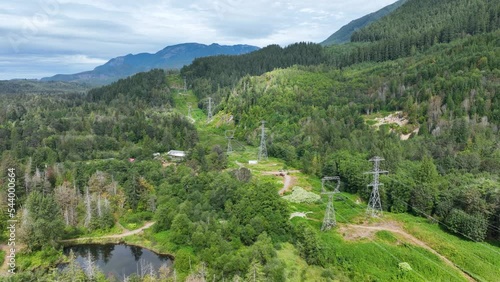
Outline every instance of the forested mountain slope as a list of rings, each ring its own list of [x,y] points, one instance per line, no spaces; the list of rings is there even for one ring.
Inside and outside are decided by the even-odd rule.
[[[15,183],[19,241],[23,246],[17,257],[18,273],[8,281],[69,281],[77,277],[85,281],[117,281],[98,270],[93,271],[62,254],[62,239],[82,237],[97,243],[107,236],[154,223],[150,228],[122,240],[174,256],[174,267],[129,276],[130,281],[356,281],[494,281],[500,276],[500,178],[500,97],[500,30],[493,30],[415,49],[407,56],[390,48],[401,37],[324,48],[316,44],[298,43],[285,48],[273,45],[243,56],[220,56],[198,59],[178,73],[152,70],[85,93],[79,91],[42,95],[0,95],[0,209],[6,210],[9,169],[16,172]],[[383,156],[380,192],[383,217],[367,217],[367,204],[371,191],[371,157]],[[323,190],[334,188],[322,183],[322,176],[340,176],[340,192],[327,200]],[[336,227],[321,230],[328,206],[335,206]],[[264,132],[269,159],[258,159],[262,119],[266,121]],[[8,240],[6,213],[0,213],[0,243]],[[184,160],[169,158],[168,150],[185,150]],[[209,119],[207,96],[218,102]],[[69,261],[69,267],[60,271],[56,265]],[[388,50],[376,60],[372,55],[381,50]],[[183,90],[183,76],[187,76],[188,90]],[[433,3],[426,12],[440,6]],[[228,153],[232,141],[234,151]],[[0,261],[6,252],[0,251]]]
[[[364,182],[359,178],[363,171],[354,160],[368,156],[379,155],[384,156],[391,174],[389,181],[397,181],[385,186],[384,195],[386,209],[396,211],[409,211],[419,214],[435,213],[447,220],[454,207],[469,211],[468,216],[477,216],[475,231],[482,230],[476,239],[485,238],[487,230],[498,239],[498,229],[488,227],[485,220],[489,220],[490,226],[498,226],[500,208],[498,204],[497,173],[500,168],[500,154],[498,129],[500,101],[497,94],[499,90],[500,48],[499,41],[500,35],[498,31],[445,44],[437,45],[421,55],[378,64],[365,63],[340,70],[323,67],[297,67],[270,72],[258,77],[247,77],[242,79],[229,98],[225,111],[233,115],[237,126],[237,134],[252,144],[257,145],[256,127],[265,119],[270,130],[269,153],[309,173],[320,175],[339,174],[348,185],[348,190],[368,197]],[[377,130],[366,123],[375,116],[400,110],[409,123],[401,127],[396,125],[384,126]],[[490,208],[471,211],[471,206],[463,205],[459,195],[469,189],[476,192],[477,200]],[[428,162],[433,171],[430,179],[418,178],[418,164]],[[418,136],[407,141],[400,140],[400,134],[405,134],[418,131]],[[397,199],[404,196],[407,201],[413,201],[413,207],[400,205]],[[359,156],[353,152],[363,152]]]
[[[352,21],[346,25],[343,26],[337,31],[327,38],[327,39],[320,43],[323,46],[328,46],[334,44],[339,44],[343,43],[350,42],[353,32],[370,24],[391,13],[402,5],[407,1],[405,0],[400,0],[379,10]]]
[[[186,76],[194,92],[200,98],[206,97],[208,93],[212,93],[220,99],[228,93],[227,89],[235,85],[242,76],[249,75],[259,75],[277,68],[284,68],[295,65],[315,65],[323,63],[327,59],[320,45],[311,43],[297,43],[283,48],[278,45],[270,45],[257,51],[247,54],[239,56],[216,56],[196,59],[191,65],[186,66],[181,69],[181,75]]]
[[[374,61],[380,61],[412,55],[419,51],[425,50],[437,43],[449,42],[454,39],[486,32],[490,32],[500,28],[500,2],[492,0],[477,0],[473,1],[463,0],[446,0],[442,1],[422,0],[409,0],[393,13],[366,27],[355,31],[351,38],[351,42],[372,42],[372,44],[364,45],[351,55],[349,62]]]
[[[88,93],[48,94],[46,98],[38,95],[27,95],[21,99],[20,96],[2,95],[0,106],[0,150],[10,152],[15,159],[24,162],[31,157],[32,169],[39,168],[58,162],[125,157],[141,158],[148,157],[155,152],[173,149],[188,149],[196,144],[197,136],[192,124],[181,117],[173,114],[167,115],[166,111],[175,105],[172,97],[173,93],[166,79],[166,73],[162,70],[154,70],[147,73],[142,73],[101,88],[93,89]],[[150,146],[144,151],[133,144],[145,142]],[[172,136],[174,130],[181,131],[180,135]]]

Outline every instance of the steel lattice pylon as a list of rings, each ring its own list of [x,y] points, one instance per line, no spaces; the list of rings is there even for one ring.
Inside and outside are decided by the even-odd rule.
[[[334,194],[339,193],[340,193],[339,189],[340,185],[340,178],[337,176],[326,176],[322,178],[322,190],[321,194],[325,194],[328,195],[328,201],[326,210],[321,229],[321,231],[326,231],[331,229],[331,228],[336,226],[336,220],[335,211],[333,203],[333,198]],[[337,185],[334,191],[326,191],[324,187],[324,185],[325,181],[329,181],[330,180],[337,180]]]
[[[328,193],[328,200],[327,207],[325,213],[324,219],[322,224],[321,231],[326,231],[331,229],[331,228],[336,226],[336,219],[335,212],[333,204],[333,197],[334,193]]]
[[[262,121],[261,134],[261,138],[258,155],[258,160],[260,161],[263,159],[268,159],[266,143],[265,128],[265,121]]]
[[[207,123],[211,122],[213,117],[212,112],[212,98],[210,97],[208,97],[208,104],[207,119]]]
[[[374,163],[374,167],[373,171],[366,173],[373,174],[373,182],[367,186],[373,187],[371,193],[366,212],[368,216],[374,217],[378,217],[382,216],[382,208],[379,190],[379,186],[382,186],[383,184],[379,182],[379,176],[384,173],[388,173],[388,171],[384,171],[380,170],[380,161],[384,160],[383,158],[376,156],[369,160]]]
[[[227,154],[231,154],[233,151],[232,144],[232,140],[234,137],[235,130],[226,130],[225,133],[225,137],[228,141],[227,150]]]

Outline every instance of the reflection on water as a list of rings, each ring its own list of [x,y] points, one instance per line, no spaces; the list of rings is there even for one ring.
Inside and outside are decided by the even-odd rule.
[[[73,250],[76,260],[83,269],[88,269],[89,262],[96,266],[108,277],[114,276],[123,278],[135,273],[141,276],[146,273],[157,272],[162,265],[170,266],[172,263],[171,257],[164,255],[159,255],[149,250],[140,247],[121,244],[107,244],[103,245],[88,244],[84,245],[79,245],[65,248],[64,253],[68,255]]]

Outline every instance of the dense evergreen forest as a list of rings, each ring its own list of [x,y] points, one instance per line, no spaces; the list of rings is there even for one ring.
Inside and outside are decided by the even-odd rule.
[[[84,93],[79,85],[72,91],[49,93],[43,88],[20,92],[9,85],[0,95],[0,207],[4,210],[9,169],[15,169],[18,239],[24,247],[17,260],[17,274],[4,280],[16,281],[120,281],[78,265],[73,257],[62,256],[63,240],[84,237],[97,239],[122,232],[122,228],[132,230],[154,221],[153,227],[124,241],[174,255],[174,268],[128,277],[126,281],[368,281],[496,281],[500,264],[500,144],[500,57],[499,4],[494,1],[441,1],[409,0],[392,14],[354,33],[352,44],[326,47],[310,43],[299,43],[283,48],[275,44],[246,55],[199,58],[179,72],[156,70],[139,74]],[[383,218],[367,218],[365,212],[370,193],[370,157],[383,156],[382,168],[390,173],[380,176]],[[334,199],[338,225],[330,231],[319,231],[327,203],[321,198],[322,176],[340,175],[340,193]],[[247,162],[257,158],[261,120],[266,120],[267,150],[270,158],[252,166]],[[377,229],[371,237],[356,238],[355,227]],[[212,121],[206,119],[208,96],[217,101]],[[183,160],[170,159],[166,152],[179,149],[187,152]],[[234,153],[227,154],[228,132],[234,132]],[[1,213],[0,229],[7,229],[7,213]],[[288,175],[295,187],[281,191]],[[55,268],[61,261],[69,264],[63,271]],[[2,232],[0,242],[6,242],[9,234]],[[393,229],[378,229],[385,221]],[[183,77],[188,80],[188,90],[183,90]],[[302,191],[308,200],[301,200],[297,191]]]
[[[238,56],[231,56],[225,55],[200,58],[195,59],[192,64],[182,68],[181,74],[188,79],[194,92],[198,98],[205,98],[208,93],[212,93],[218,101],[228,95],[228,89],[235,85],[239,79],[246,75],[259,75],[277,68],[286,68],[297,64],[302,65],[317,65],[323,63],[326,59],[323,49],[320,45],[311,43],[297,43],[283,48],[278,45],[270,45],[257,51]]]

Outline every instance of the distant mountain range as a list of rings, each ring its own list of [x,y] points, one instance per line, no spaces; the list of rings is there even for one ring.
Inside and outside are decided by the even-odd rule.
[[[168,69],[178,69],[191,63],[195,58],[218,55],[236,55],[245,54],[260,49],[259,47],[247,45],[236,45],[230,46],[215,44],[207,45],[195,43],[185,43],[166,47],[154,54],[149,53],[131,54],[114,58],[103,65],[97,67],[93,70],[74,74],[58,74],[51,77],[47,77],[40,79],[43,81],[66,81],[86,83],[97,85],[107,84],[122,78],[141,72],[150,70],[155,68]]]
[[[324,46],[328,46],[334,44],[340,44],[350,42],[351,36],[354,31],[358,29],[362,28],[379,19],[389,14],[404,4],[408,0],[400,0],[379,10],[352,21],[338,30],[329,37],[324,41],[319,44]]]

